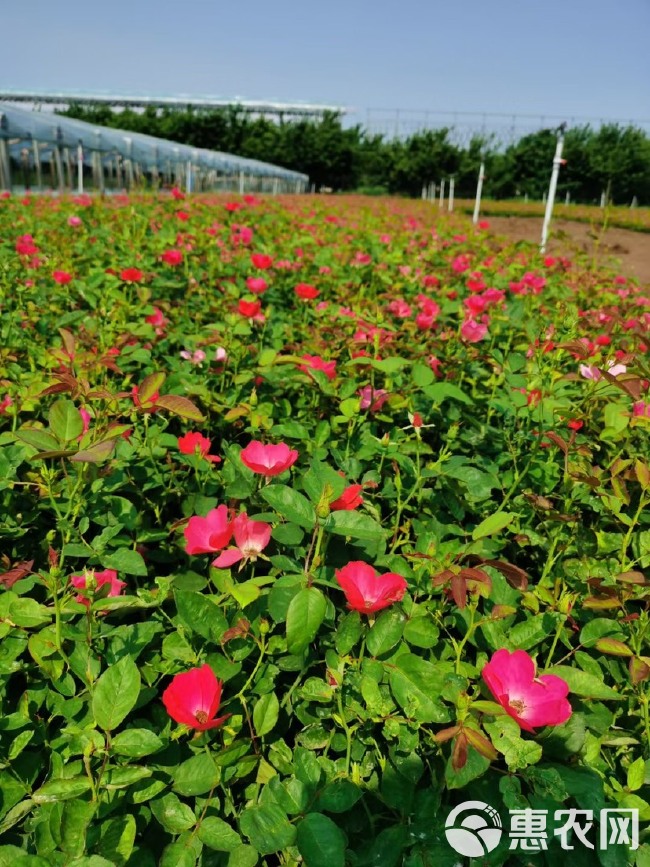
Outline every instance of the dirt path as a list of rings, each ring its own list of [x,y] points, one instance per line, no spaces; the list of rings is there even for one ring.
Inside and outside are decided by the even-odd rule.
[[[618,269],[621,273],[635,278],[642,283],[650,284],[650,234],[610,227],[600,239],[589,224],[559,219],[553,222],[551,236],[547,249],[550,254],[573,256],[585,253],[600,265],[610,265]],[[528,241],[539,243],[542,223],[541,218],[488,216],[491,230],[496,234],[505,235],[514,241]]]

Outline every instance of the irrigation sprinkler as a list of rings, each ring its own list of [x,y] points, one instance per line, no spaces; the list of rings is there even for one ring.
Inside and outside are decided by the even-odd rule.
[[[449,188],[448,211],[453,213],[454,205],[454,199],[455,181],[454,177],[450,177]]]
[[[485,178],[484,169],[484,163],[481,162],[478,175],[476,195],[473,216],[473,224],[477,224],[479,219],[480,208],[483,184]]]
[[[553,208],[560,168],[566,161],[562,159],[562,153],[564,141],[564,135],[566,127],[566,123],[562,123],[557,130],[557,141],[556,150],[553,161],[553,165],[546,204],[545,214],[543,223],[540,250],[541,254],[545,252]]]

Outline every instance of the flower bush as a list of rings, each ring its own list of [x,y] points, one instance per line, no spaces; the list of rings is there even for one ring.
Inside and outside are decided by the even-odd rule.
[[[0,207],[0,864],[254,867],[259,865],[453,865],[459,862],[443,831],[452,807],[473,798],[500,810],[633,808],[650,820],[649,614],[650,468],[648,464],[650,293],[621,276],[503,244],[486,229],[436,216],[427,203],[297,198],[236,200],[180,196],[1,200]],[[650,846],[592,854],[605,866],[649,863]],[[484,863],[531,863],[503,841]],[[558,839],[551,837],[535,863],[565,863]]]

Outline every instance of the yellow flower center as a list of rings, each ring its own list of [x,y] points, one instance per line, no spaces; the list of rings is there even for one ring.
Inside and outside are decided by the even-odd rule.
[[[201,724],[205,724],[208,720],[208,714],[203,710],[199,710],[195,715],[196,720]]]

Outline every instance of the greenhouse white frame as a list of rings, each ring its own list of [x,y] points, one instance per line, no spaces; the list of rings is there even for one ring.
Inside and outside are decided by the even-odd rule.
[[[0,102],[0,189],[11,190],[13,186],[39,191],[54,190],[83,192],[89,188],[99,192],[178,186],[189,192],[224,190],[241,192],[302,193],[307,189],[308,176],[267,163],[221,152],[198,148],[134,132],[99,126],[58,115],[24,110]]]

